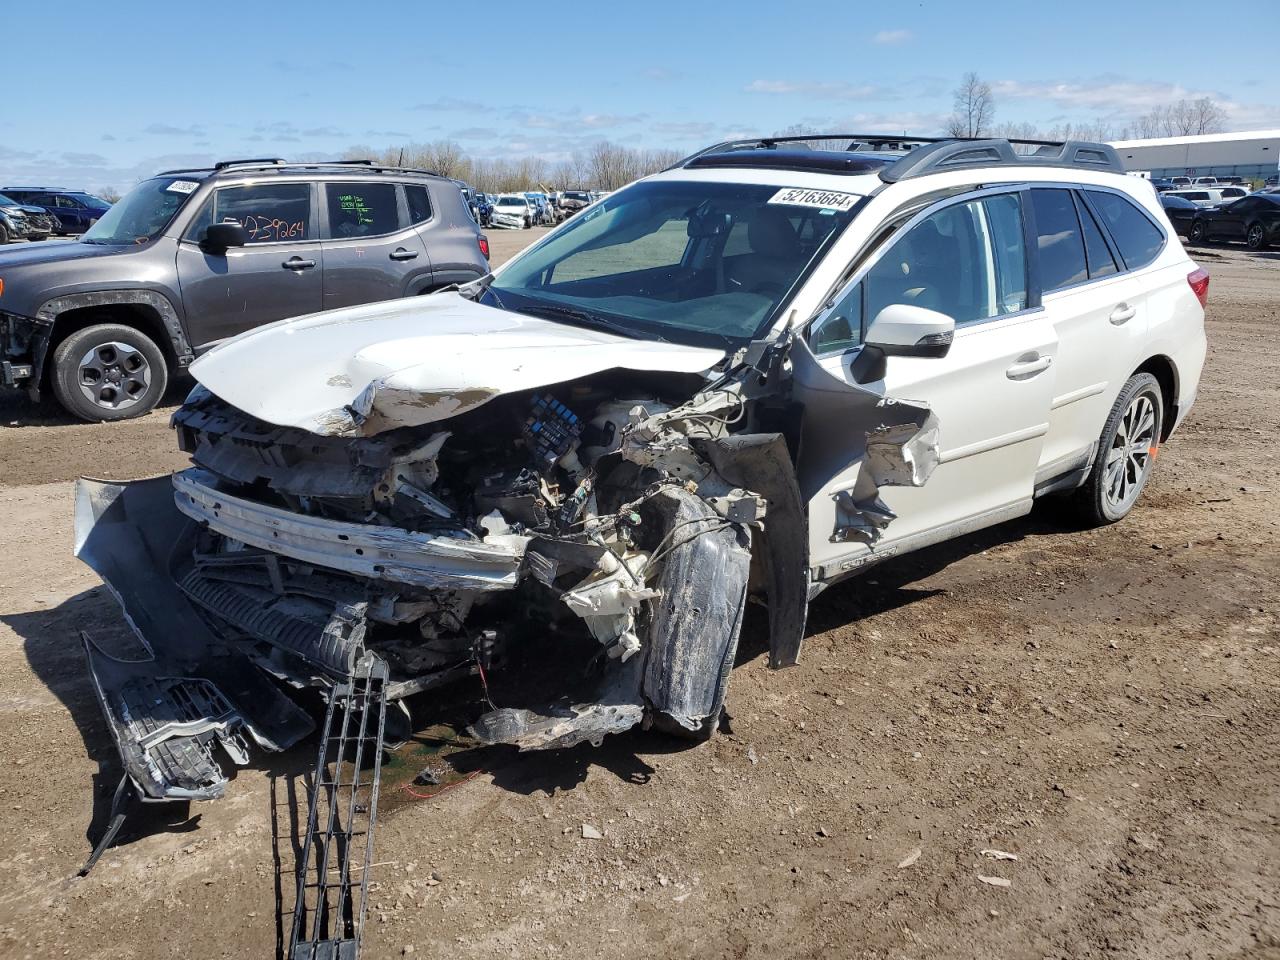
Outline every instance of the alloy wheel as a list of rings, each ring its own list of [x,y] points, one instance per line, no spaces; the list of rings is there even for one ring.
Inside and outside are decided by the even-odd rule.
[[[1150,473],[1157,444],[1155,434],[1157,422],[1155,402],[1148,393],[1139,393],[1130,403],[1117,427],[1111,447],[1107,453],[1104,471],[1104,495],[1110,507],[1120,513],[1128,510],[1141,492]]]
[[[127,408],[139,402],[147,392],[151,382],[151,370],[148,362],[141,352],[126,343],[112,341],[95,345],[82,358],[77,369],[77,382],[84,396],[97,406],[113,410]]]

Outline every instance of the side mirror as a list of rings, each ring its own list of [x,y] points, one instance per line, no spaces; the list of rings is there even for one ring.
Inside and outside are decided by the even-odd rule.
[[[200,242],[202,247],[212,252],[223,252],[232,247],[241,247],[246,245],[248,241],[248,236],[243,226],[236,222],[224,222],[212,224],[206,228],[204,239]]]
[[[908,304],[889,304],[877,314],[867,331],[863,347],[850,368],[856,383],[874,382],[884,377],[886,358],[890,356],[925,358],[941,358],[947,355],[954,338],[955,322],[953,318],[943,313]]]

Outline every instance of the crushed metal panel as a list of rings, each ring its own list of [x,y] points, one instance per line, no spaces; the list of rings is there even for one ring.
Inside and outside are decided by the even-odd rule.
[[[896,516],[879,497],[880,486],[924,486],[939,462],[940,422],[927,404],[881,396],[859,385],[846,382],[822,368],[804,340],[798,337],[792,344],[793,395],[804,407],[798,463],[799,486],[806,502],[819,495],[832,479],[856,467],[856,478],[850,487],[834,493],[836,524],[828,536],[832,542],[851,541],[875,543]]]
[[[399,528],[347,522],[312,516],[236,497],[217,490],[215,476],[195,468],[172,475],[173,497],[178,510],[219,533],[240,542],[302,561],[368,578],[387,580],[442,590],[508,590],[517,584],[526,537],[508,536],[483,541],[413,532]]]
[[[633,657],[626,660],[619,658],[608,659],[594,700],[575,704],[565,701],[538,709],[502,707],[485,713],[468,727],[469,734],[485,744],[511,744],[522,750],[564,749],[586,742],[598,746],[607,735],[623,732],[641,723],[645,713],[640,693],[644,657]]]
[[[784,438],[780,433],[740,434],[715,439],[695,441],[695,446],[728,482],[750,489],[764,498],[768,506],[762,528],[758,533],[767,582],[770,635],[770,667],[778,668],[798,663],[803,640],[808,607],[808,544],[806,512],[797,483],[795,468]]]
[[[319,435],[367,437],[398,427],[418,426],[448,419],[498,396],[568,381],[613,369],[700,374],[724,359],[724,351],[655,341],[643,341],[523,315],[478,304],[453,292],[335,310],[267,325],[224,342],[197,360],[191,371],[206,388],[244,412],[275,425],[297,427]]]

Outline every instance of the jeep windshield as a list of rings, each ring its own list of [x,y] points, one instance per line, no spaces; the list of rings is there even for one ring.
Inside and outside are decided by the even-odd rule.
[[[731,346],[753,338],[766,326],[823,249],[837,237],[855,213],[857,196],[846,194],[784,189],[778,185],[655,180],[641,182],[611,195],[501,270],[487,289],[482,302],[514,311],[625,332],[634,337],[716,347]]]
[[[148,242],[162,232],[198,186],[198,181],[171,177],[161,177],[142,182],[102,214],[101,218],[81,236],[80,242],[107,245],[130,245]]]

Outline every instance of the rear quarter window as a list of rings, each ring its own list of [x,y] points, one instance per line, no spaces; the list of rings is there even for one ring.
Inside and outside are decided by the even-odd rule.
[[[1153,221],[1130,200],[1117,194],[1092,190],[1086,192],[1091,203],[1100,216],[1116,244],[1127,268],[1131,270],[1146,266],[1155,260],[1166,242],[1164,233]]]

